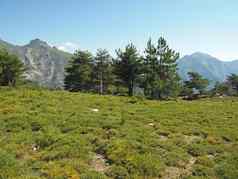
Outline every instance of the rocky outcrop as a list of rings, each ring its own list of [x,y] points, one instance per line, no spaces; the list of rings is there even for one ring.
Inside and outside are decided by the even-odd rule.
[[[19,57],[26,67],[26,71],[25,76],[27,80],[34,82],[44,87],[53,88],[63,88],[64,80],[64,68],[70,58],[71,58],[71,54],[61,51],[56,48],[50,46],[45,42],[38,39],[34,39],[28,44],[24,46],[15,46],[3,41],[0,41],[0,45],[11,53],[15,54]]]

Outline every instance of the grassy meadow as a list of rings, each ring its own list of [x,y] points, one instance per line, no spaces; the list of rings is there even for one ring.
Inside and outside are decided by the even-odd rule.
[[[174,179],[178,178],[191,179],[201,178],[222,179],[238,179],[238,98],[223,98],[205,99],[193,101],[151,101],[140,98],[133,98],[109,96],[101,96],[89,94],[21,88],[17,89],[5,88],[0,88],[0,179],[14,178],[19,179],[95,179],[117,179],[132,178],[136,179],[153,178]]]

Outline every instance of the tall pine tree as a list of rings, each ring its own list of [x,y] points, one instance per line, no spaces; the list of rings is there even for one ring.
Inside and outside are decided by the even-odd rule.
[[[133,44],[130,44],[126,46],[125,50],[122,50],[120,49],[116,51],[118,56],[118,61],[116,61],[116,63],[115,67],[116,67],[115,71],[117,76],[121,82],[122,85],[126,87],[127,87],[129,96],[133,96],[134,92],[134,90],[133,92],[135,86],[136,80],[140,72],[140,60],[137,49],[136,48]]]
[[[151,39],[150,38],[147,44],[147,48],[145,50],[145,55],[146,55],[144,59],[144,69],[143,67],[144,75],[144,82],[143,86],[145,95],[152,98],[157,94],[155,94],[156,90],[156,85],[158,78],[159,80],[158,71],[158,63],[157,54],[157,50],[153,44]]]
[[[159,38],[157,46],[154,45],[150,39],[147,44],[147,48],[145,50],[144,68],[145,72],[144,74],[145,78],[144,85],[145,94],[150,97],[154,99],[160,99],[164,98],[173,97],[177,95],[179,90],[180,83],[179,82],[179,77],[177,73],[177,63],[176,63],[179,58],[179,54],[177,53],[173,50],[169,48],[165,39],[161,37],[162,38]]]
[[[66,70],[65,85],[65,89],[71,91],[89,91],[93,89],[92,78],[92,71],[93,63],[92,65],[93,59],[93,57],[91,53],[87,51],[77,51],[74,55],[71,62],[70,62],[68,67],[66,67],[65,72]]]
[[[112,84],[113,77],[112,70],[112,58],[106,49],[99,49],[94,60],[94,74],[96,87],[97,91],[99,91],[100,94],[103,94],[107,92],[108,88],[109,85]]]
[[[25,71],[23,63],[21,62],[17,56],[9,54],[6,50],[0,50],[0,86],[15,86],[18,81],[20,80],[23,75],[24,71]]]
[[[227,83],[233,91],[234,93],[232,94],[237,95],[238,95],[238,75],[234,74],[232,74],[228,76],[227,79]]]

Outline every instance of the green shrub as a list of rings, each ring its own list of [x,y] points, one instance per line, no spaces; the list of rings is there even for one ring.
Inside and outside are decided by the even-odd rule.
[[[132,179],[159,178],[168,167],[177,167],[182,169],[187,166],[191,156],[197,157],[196,163],[191,166],[191,179],[206,178],[237,179],[238,153],[237,143],[238,139],[238,133],[237,129],[238,123],[238,98],[208,99],[193,101],[152,101],[135,98],[104,96],[76,93],[70,93],[62,91],[52,91],[33,89],[26,89],[0,88],[0,143],[1,147],[0,154],[0,179],[15,178],[21,179],[26,178],[34,179],[43,178],[68,178],[72,177],[97,178],[125,178]],[[102,154],[104,159],[97,160],[104,162],[107,167],[105,175],[94,171],[95,167],[92,163],[96,153]],[[91,112],[91,108],[98,108],[99,112]]]
[[[202,145],[204,144],[192,144],[188,146],[188,153],[193,156],[195,157],[199,156],[207,154],[206,153],[206,148]]]
[[[200,156],[202,157],[198,157],[196,163],[197,164],[208,167],[213,168],[215,164],[215,162],[213,160],[206,156]]]
[[[42,125],[38,122],[34,121],[32,122],[31,123],[31,129],[34,133],[35,132],[39,131],[42,127]]]
[[[136,151],[134,151],[132,146],[128,141],[124,140],[114,140],[116,141],[112,141],[112,142],[107,148],[106,154],[108,159],[109,159],[109,162],[117,164],[121,165],[119,164],[127,163],[129,159],[134,153]]]
[[[185,167],[184,166],[189,160],[189,155],[186,153],[179,149],[178,150],[169,152],[165,155],[165,162],[167,166],[181,167]]]
[[[210,178],[214,178],[214,173],[212,169],[213,168],[211,168],[204,166],[200,165],[196,165],[193,167],[192,174],[193,176],[197,176],[203,178],[208,178],[206,179]]]
[[[124,179],[128,177],[129,175],[127,169],[121,166],[116,165],[112,165],[108,171],[107,170],[106,175],[112,178],[117,179]]]
[[[217,176],[222,179],[237,179],[238,177],[238,153],[236,150],[235,152],[228,154],[225,155],[217,161],[217,163],[215,167],[215,171]]]
[[[160,157],[159,159],[156,155],[148,154],[143,154],[141,155],[134,155],[130,161],[130,163],[133,167],[134,168],[130,168],[131,173],[134,174],[138,174],[139,176],[150,177],[160,177],[162,172],[164,168],[164,164],[162,163]]]
[[[8,152],[1,149],[0,150],[0,178],[3,179],[17,176],[22,173],[22,170],[17,161],[14,155]]]
[[[51,134],[47,134],[41,133],[40,135],[40,132],[36,139],[36,143],[39,147],[44,149],[45,148],[46,148],[50,146],[56,142],[58,138],[57,136]]]
[[[17,162],[14,155],[12,155],[5,151],[1,149],[0,150],[0,169],[2,169],[6,167],[7,168],[15,167],[17,163]]]
[[[104,175],[97,172],[91,171],[90,172],[84,173],[80,175],[80,179],[106,179],[108,178]]]

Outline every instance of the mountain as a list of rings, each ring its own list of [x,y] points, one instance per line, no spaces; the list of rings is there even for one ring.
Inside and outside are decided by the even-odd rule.
[[[191,55],[187,55],[182,58],[178,61],[179,74],[182,78],[186,80],[188,77],[187,78],[187,73],[192,71],[200,73],[203,76],[208,79],[213,83],[217,81],[221,82],[226,80],[226,77],[232,73],[238,74],[238,60],[233,61],[229,62],[225,62],[218,59],[207,54],[199,52],[197,52]]]
[[[23,63],[24,63],[27,70],[25,75],[28,80],[36,83],[42,86],[52,88],[63,88],[64,74],[64,67],[67,63],[67,61],[71,58],[71,54],[61,51],[55,48],[50,46],[45,42],[39,39],[34,39],[29,44],[22,46],[16,46],[2,40],[0,40],[0,48],[4,48],[10,52],[18,56]]]
[[[9,52],[17,55],[25,65],[27,69],[26,76],[28,80],[35,82],[42,86],[52,88],[63,88],[64,74],[64,68],[68,61],[72,55],[68,53],[61,51],[54,47],[49,46],[47,43],[39,39],[32,40],[29,44],[23,46],[19,46],[13,45],[0,39],[0,48],[6,48]],[[197,52],[193,54],[185,56],[178,61],[179,75],[185,80],[188,78],[187,73],[192,71],[200,73],[201,75],[210,80],[213,84],[217,81],[221,82],[225,80],[227,76],[233,73],[238,74],[238,60],[227,62],[222,61],[205,53]]]

